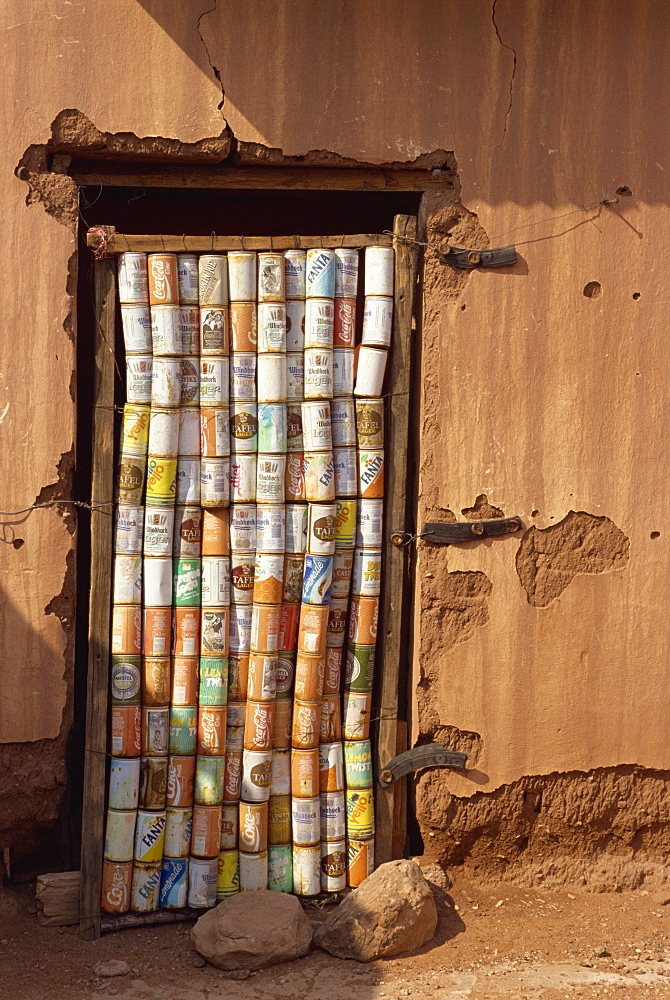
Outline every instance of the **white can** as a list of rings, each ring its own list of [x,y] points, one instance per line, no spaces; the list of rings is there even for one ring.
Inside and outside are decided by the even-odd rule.
[[[134,836],[136,821],[136,813],[132,811],[119,811],[108,809],[106,820],[104,848],[104,858],[108,860],[122,863],[133,859]]]
[[[128,506],[118,505],[114,511],[114,552],[128,554],[138,554],[142,552],[144,513],[144,506]]]
[[[258,505],[256,516],[256,542],[255,547],[257,552],[280,553],[285,552],[285,509],[283,505],[268,505]]]
[[[286,299],[305,299],[305,286],[306,252],[302,250],[289,250],[284,253],[285,287]]]
[[[284,265],[284,254],[271,252],[258,253],[258,302],[283,302],[285,298]]]
[[[333,298],[335,293],[335,259],[333,250],[313,249],[306,252],[306,278],[305,283],[306,297]]]
[[[287,371],[286,367],[287,355],[283,354],[260,354],[257,359],[257,396],[258,402],[285,402],[287,397]]]
[[[239,856],[239,884],[241,892],[250,891],[266,890],[268,883],[268,850],[260,853],[247,853],[240,851]]]
[[[153,406],[151,410],[149,422],[148,447],[148,455],[156,457],[177,457],[179,449],[180,413],[179,409],[163,409]]]
[[[195,908],[209,908],[216,905],[216,894],[218,874],[218,858],[208,859],[202,859],[191,856],[189,860],[189,873],[188,906]]]
[[[394,251],[392,247],[371,246],[365,249],[365,274],[364,291],[366,297],[370,295],[392,296],[394,287]]]
[[[126,355],[126,398],[128,403],[139,404],[151,403],[152,393],[152,369],[153,358],[151,354],[144,355]]]
[[[332,441],[334,447],[351,447],[356,445],[356,433],[355,404],[352,399],[338,398],[332,401],[330,405],[331,417]]]
[[[321,840],[330,841],[343,839],[346,834],[346,812],[344,791],[321,793],[320,801]]]
[[[322,791],[342,791],[345,785],[342,741],[319,745],[319,753],[320,786]]]
[[[236,454],[231,455],[230,462],[230,499],[233,504],[247,504],[256,500],[256,471],[257,459],[255,454]]]
[[[304,380],[305,376],[304,357],[302,353],[291,353],[286,355],[286,366],[287,378],[286,399],[292,401],[301,401],[304,397]]]
[[[302,896],[314,896],[319,894],[321,890],[321,849],[320,844],[316,846],[304,847],[293,846],[293,876],[294,894]]]
[[[192,456],[186,457],[180,455],[178,459],[176,486],[176,504],[199,504],[201,495],[201,459]]]
[[[260,403],[257,408],[258,430],[258,450],[265,453],[274,454],[284,454],[287,450],[286,405],[281,403]]]
[[[162,860],[166,817],[166,811],[151,812],[143,809],[139,809],[135,828],[134,851],[134,860],[138,862],[150,863]]]
[[[343,702],[342,725],[342,736],[345,741],[361,741],[368,738],[370,723],[370,694],[349,690],[345,688]]]
[[[138,804],[139,794],[140,766],[140,758],[111,758],[109,773],[109,788],[108,805],[110,810],[135,810]]]
[[[230,556],[202,556],[201,605],[215,607],[230,605]]]
[[[193,406],[197,407],[199,403],[199,359],[196,355],[189,357],[182,357],[181,362],[181,383],[180,406],[185,407]]]
[[[124,343],[126,354],[140,354],[152,352],[151,319],[149,304],[136,305],[122,304],[121,309],[122,324],[124,337]]]
[[[287,351],[292,352],[302,351],[304,348],[305,323],[306,305],[304,298],[300,299],[289,299],[286,303],[286,347]]]
[[[250,802],[268,801],[270,794],[272,759],[272,751],[254,751],[244,750],[242,761],[242,777],[241,796],[243,800]]]
[[[354,350],[349,348],[335,348],[333,352],[333,395],[336,397],[351,397],[353,392],[354,384]]]
[[[255,556],[253,551],[241,551],[233,550],[231,554],[231,600],[236,605],[252,605],[253,597]]]
[[[185,408],[179,410],[179,428],[178,451],[179,456],[200,456],[200,418],[198,410],[193,408]]]
[[[314,555],[333,555],[335,551],[335,520],[337,508],[335,504],[315,504],[311,503],[308,508],[307,541],[307,553]]]
[[[333,455],[335,478],[335,495],[340,498],[356,497],[358,490],[358,476],[357,453],[355,448],[334,448]]]
[[[182,336],[180,326],[180,307],[175,305],[151,306],[151,324],[152,346],[154,357],[161,356],[181,356],[183,350],[182,343]]]
[[[389,347],[391,342],[393,311],[393,298],[386,296],[372,296],[365,299],[362,335],[362,344],[368,346]]]
[[[230,453],[230,411],[228,407],[216,408],[202,408],[199,414],[200,420],[200,454],[205,458],[227,457]]]
[[[114,559],[113,586],[113,604],[140,604],[142,596],[142,560],[140,555],[131,555],[115,554]]]
[[[230,365],[230,398],[234,401],[256,401],[256,375],[257,359],[255,353],[241,353],[237,352],[232,354]]]
[[[382,553],[380,549],[366,549],[359,548],[355,549],[351,586],[351,593],[357,596],[374,597],[379,596],[381,583]]]
[[[228,270],[226,257],[222,255],[208,254],[202,254],[199,258],[199,306],[220,306],[227,305],[229,301],[228,290]]]
[[[305,452],[305,498],[311,502],[327,502],[335,499],[335,487],[334,464],[332,453],[324,452],[309,453]]]
[[[182,305],[179,309],[179,319],[182,341],[182,353],[187,356],[198,355],[200,351],[200,322],[199,310],[197,306],[187,305]]]
[[[230,497],[230,460],[226,457],[220,458],[204,458],[200,460],[200,499],[203,506],[221,507],[229,505]]]
[[[229,296],[231,301],[249,302],[256,299],[256,254],[251,252],[228,252],[228,270]]]
[[[305,348],[329,349],[333,347],[334,303],[332,299],[322,298],[311,298],[306,301],[304,341]]]
[[[174,524],[172,550],[173,558],[196,558],[200,556],[201,552],[202,526],[202,508],[198,505],[192,506],[176,506],[174,510]]]
[[[258,353],[281,353],[286,351],[286,305],[282,302],[260,302],[258,306],[257,349]]]
[[[177,272],[180,301],[182,305],[197,305],[199,300],[198,277],[198,258],[196,254],[185,253],[177,255]]]
[[[332,447],[331,416],[330,401],[315,401],[303,402],[301,409],[303,436],[303,446],[305,451],[330,451]]]
[[[347,859],[346,840],[342,838],[338,840],[321,841],[321,887],[324,892],[337,892],[343,890],[346,886],[346,863]]]
[[[292,796],[292,837],[294,845],[305,846],[312,846],[320,843],[320,800],[319,796],[308,798],[298,798]]]
[[[133,912],[140,913],[152,912],[158,909],[162,869],[161,862],[144,864],[136,862],[133,866],[130,900],[130,907]]]
[[[378,397],[382,396],[382,390],[387,357],[387,351],[373,347],[361,346],[359,353],[356,381],[353,395]]]
[[[235,401],[230,404],[230,450],[234,453],[252,453],[257,451],[258,437],[257,403],[251,401]]]
[[[171,408],[180,406],[181,386],[181,359],[177,358],[157,357],[153,359],[151,400],[154,406]]]
[[[256,541],[256,506],[252,504],[235,504],[231,507],[229,524],[230,532],[230,549],[254,553]]]
[[[229,403],[229,358],[201,358],[200,363],[200,406],[215,406],[220,407]]]
[[[305,399],[331,399],[333,395],[333,350],[306,349],[304,353],[305,373],[305,382],[304,391]]]
[[[144,583],[144,607],[170,607],[172,603],[172,594],[173,580],[172,559],[168,557],[149,557],[144,559],[143,571]]]
[[[257,460],[256,499],[258,504],[280,504],[284,502],[285,492],[286,455],[263,454],[259,453]]]
[[[147,255],[143,253],[124,252],[118,255],[118,277],[119,297],[120,303],[148,303],[149,299],[148,292],[148,278]]]
[[[294,554],[305,553],[307,544],[307,505],[286,505],[286,552]]]
[[[270,795],[289,795],[291,792],[291,750],[287,748],[285,749],[276,749],[272,751],[271,785],[270,790]]]
[[[231,610],[229,636],[230,653],[244,654],[249,652],[250,648],[252,616],[252,604],[240,605],[231,604]],[[244,705],[243,709],[242,728],[242,739],[244,728]]]
[[[357,250],[341,248],[334,251],[335,259],[335,297],[355,298],[357,294],[359,257]]]
[[[373,549],[381,548],[383,540],[383,500],[375,499],[360,500],[358,504],[356,538],[356,547]]]

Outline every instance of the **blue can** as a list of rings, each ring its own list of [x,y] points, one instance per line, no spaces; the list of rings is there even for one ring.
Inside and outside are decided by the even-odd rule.
[[[305,558],[302,592],[302,603],[323,605],[329,603],[331,593],[333,566],[333,556],[319,556],[307,554]]]
[[[335,293],[335,256],[333,251],[321,249],[307,250],[306,261],[306,298],[333,298]]]
[[[159,897],[160,908],[177,909],[187,906],[188,886],[188,858],[172,858],[164,857],[162,861],[160,890]]]

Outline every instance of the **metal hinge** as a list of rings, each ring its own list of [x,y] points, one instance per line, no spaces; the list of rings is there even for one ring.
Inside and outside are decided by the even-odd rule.
[[[470,250],[449,245],[445,250],[433,251],[440,262],[464,269],[473,269],[479,267],[496,267],[512,265],[517,262],[517,254],[514,246],[510,246],[485,250]]]
[[[398,755],[379,772],[379,781],[382,786],[388,786],[401,777],[411,772],[428,767],[442,767],[462,769],[467,761],[467,755],[461,752],[450,751],[436,742],[408,750]]]
[[[488,537],[504,536],[523,529],[523,524],[520,517],[513,517],[482,521],[473,521],[448,523],[442,522],[424,524],[421,534],[429,544],[444,545]]]

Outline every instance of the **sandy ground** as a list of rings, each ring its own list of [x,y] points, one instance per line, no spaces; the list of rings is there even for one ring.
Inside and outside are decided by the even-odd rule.
[[[37,924],[32,886],[6,887],[0,894],[0,1000],[101,1000],[107,996],[122,1000],[324,1000],[372,1000],[410,997],[414,1000],[464,1000],[590,998],[670,998],[670,892],[644,891],[609,894],[554,892],[521,889],[505,884],[478,888],[461,875],[448,892],[438,893],[439,925],[435,939],[416,955],[363,965],[314,951],[303,959],[241,978],[203,964],[190,943],[189,924],[130,930],[104,936],[97,942],[81,942],[74,928],[43,928]],[[91,969],[97,961],[111,958],[124,959],[130,967],[129,974],[111,979],[97,978]],[[319,910],[309,909],[314,922],[323,918]]]

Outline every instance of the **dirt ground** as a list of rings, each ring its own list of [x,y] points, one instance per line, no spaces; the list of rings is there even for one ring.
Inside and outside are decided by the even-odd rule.
[[[501,884],[485,887],[474,884],[463,874],[448,891],[437,890],[439,922],[436,938],[417,955],[367,964],[338,960],[317,949],[303,959],[241,978],[203,964],[191,944],[188,923],[108,934],[96,942],[81,942],[74,928],[44,928],[37,924],[32,885],[0,889],[0,1000],[104,1000],[265,1000],[373,1000],[411,997],[415,1000],[490,1000],[623,998],[670,1000],[670,891],[641,891],[606,894],[542,891]],[[97,961],[112,958],[123,959],[130,967],[129,974],[111,979],[97,978],[91,969]],[[308,908],[314,922],[324,918],[321,911]]]

